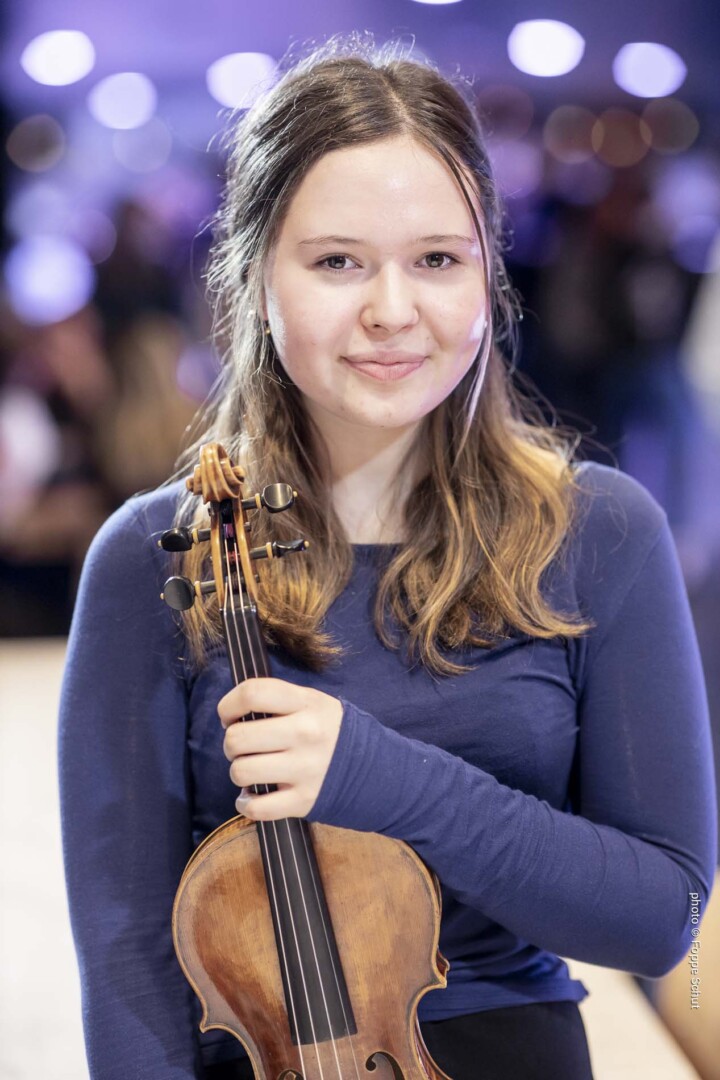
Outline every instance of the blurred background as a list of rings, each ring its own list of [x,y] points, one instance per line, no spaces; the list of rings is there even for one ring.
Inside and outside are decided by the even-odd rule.
[[[412,42],[416,54],[472,78],[507,213],[507,266],[525,308],[518,370],[569,424],[584,432],[583,456],[619,467],[642,482],[666,510],[676,539],[704,660],[717,756],[720,737],[720,344],[720,6],[716,1],[514,0],[491,5],[467,0],[367,0],[246,3],[228,0],[124,0],[122,7],[89,0],[17,0],[1,9],[0,88],[0,624],[1,692],[11,708],[0,735],[15,765],[9,784],[32,784],[37,772],[17,772],[18,753],[30,754],[43,732],[47,784],[54,782],[52,692],[40,735],[23,710],[24,690],[11,676],[21,670],[37,682],[58,680],[78,575],[89,541],[106,516],[133,492],[159,484],[170,472],[186,427],[217,373],[201,276],[210,239],[208,224],[223,181],[218,142],[229,109],[246,108],[270,81],[286,50],[355,29]],[[702,1020],[689,1012],[689,973],[635,988],[697,1071],[636,1071],[632,1075],[720,1077],[720,1045],[710,1051],[720,1017],[720,956],[707,921]],[[3,1078],[27,1076],[18,1060],[0,1064]],[[48,850],[57,861],[56,816],[48,820]],[[4,820],[26,820],[8,796]],[[46,1077],[82,1076],[55,1063]],[[25,895],[8,887],[18,911]]]

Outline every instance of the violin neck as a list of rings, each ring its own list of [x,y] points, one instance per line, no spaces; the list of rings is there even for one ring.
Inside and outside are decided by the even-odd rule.
[[[225,638],[229,662],[236,686],[250,677],[267,677],[271,675],[270,661],[261,629],[256,605],[244,598],[239,602],[224,607],[222,613]]]

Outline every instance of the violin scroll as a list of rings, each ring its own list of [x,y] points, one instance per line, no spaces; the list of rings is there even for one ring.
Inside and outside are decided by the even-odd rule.
[[[244,498],[242,488],[245,477],[243,469],[233,464],[221,444],[213,443],[201,447],[200,461],[186,482],[187,489],[203,498],[208,505],[210,525],[206,528],[177,526],[164,532],[158,542],[158,547],[171,552],[189,551],[196,543],[210,541],[212,554],[213,580],[193,582],[186,577],[174,576],[166,581],[161,598],[174,610],[186,610],[192,606],[196,598],[215,592],[222,607],[228,600],[243,606],[252,602],[259,577],[251,568],[252,561],[259,559],[276,559],[309,548],[308,540],[275,541],[253,548],[248,548],[246,536],[252,529],[252,523],[247,518],[246,511],[265,509],[274,514],[290,509],[298,494],[288,483],[267,484],[261,491]]]

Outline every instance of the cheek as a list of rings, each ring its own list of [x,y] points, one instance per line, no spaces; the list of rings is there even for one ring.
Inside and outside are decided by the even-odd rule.
[[[289,344],[318,346],[327,336],[328,329],[340,318],[347,301],[343,305],[342,298],[333,296],[331,291],[321,289],[312,275],[287,272],[276,284],[276,288],[268,305],[273,323],[282,327],[282,337]]]
[[[484,304],[478,305],[477,294],[464,304],[460,303],[446,312],[446,316],[438,326],[438,338],[447,360],[440,377],[440,389],[443,397],[450,393],[472,367],[482,349],[487,325],[487,315]]]
[[[290,302],[276,306],[273,315],[273,327],[277,326],[279,330],[273,332],[273,339],[281,360],[291,375],[292,369],[303,370],[314,367],[319,360],[341,355],[348,347],[357,316],[347,303],[337,302],[325,297],[323,303],[314,304],[311,297],[306,296],[302,305]]]
[[[439,340],[448,352],[454,352],[458,357],[476,353],[483,341],[487,324],[487,314],[483,306],[479,309],[477,303],[470,306],[459,306],[448,312],[438,325]]]
[[[273,329],[273,339],[276,351],[286,371],[301,392],[313,398],[323,395],[323,391],[327,386],[331,371],[326,359],[330,352],[328,319],[316,309],[310,309],[305,302],[302,307],[287,305],[278,310],[273,326],[278,326],[277,332]]]
[[[283,363],[301,360],[304,353],[316,346],[320,322],[305,305],[301,306],[289,299],[286,303],[280,300],[269,307],[274,345]]]
[[[436,309],[435,327],[440,341],[444,340],[449,347],[463,351],[473,345],[479,346],[483,338],[488,316],[484,285],[480,280],[474,280],[461,287],[452,297],[448,297],[440,310]]]

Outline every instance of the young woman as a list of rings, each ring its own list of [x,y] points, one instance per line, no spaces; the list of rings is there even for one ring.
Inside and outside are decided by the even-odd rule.
[[[560,955],[658,978],[685,958],[691,943],[691,894],[704,911],[716,862],[715,792],[703,675],[684,586],[665,514],[642,486],[613,468],[575,460],[578,437],[546,426],[515,387],[500,346],[510,347],[517,309],[502,268],[499,206],[481,130],[468,92],[425,65],[356,40],[332,43],[296,64],[239,123],[231,136],[227,181],[208,276],[225,370],[198,442],[219,442],[246,471],[249,493],[283,480],[300,494],[287,514],[256,514],[252,542],[306,537],[311,547],[261,574],[259,601],[275,676],[232,684],[215,604],[196,603],[179,627],[157,596],[171,568],[156,539],[173,522],[206,521],[206,513],[180,480],[128,501],[98,533],[86,562],[69,644],[60,729],[62,816],[70,910],[81,972],[86,1040],[92,1080],[242,1078],[253,1075],[241,1044],[225,1031],[198,1032],[199,1004],[173,953],[171,907],[183,868],[199,842],[237,810],[258,822],[294,817],[404,839],[438,876],[442,889],[441,951],[450,963],[447,988],[425,993],[417,1011],[429,1053],[452,1080],[582,1080],[592,1074],[579,1003],[587,994]],[[208,576],[200,544],[182,558],[187,577]],[[257,784],[278,784],[272,793],[247,797]],[[235,723],[253,711],[270,714],[266,721]],[[197,445],[183,459],[183,477],[197,460]]]

